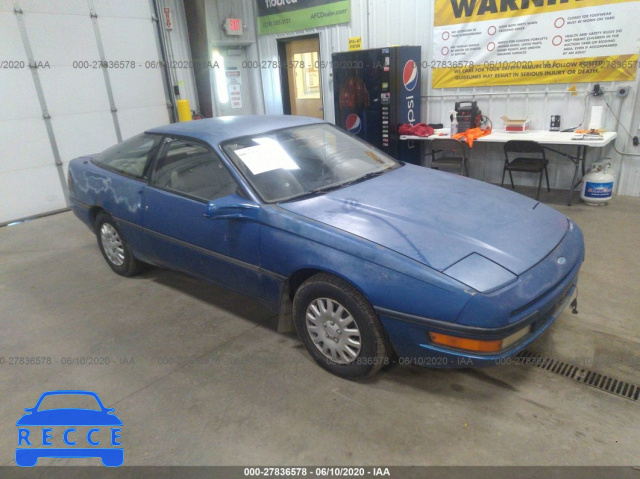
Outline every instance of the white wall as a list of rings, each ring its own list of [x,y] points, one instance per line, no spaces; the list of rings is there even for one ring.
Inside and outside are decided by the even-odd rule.
[[[29,63],[19,25],[22,21],[35,61],[49,61],[50,67],[37,69],[45,106],[52,118],[45,120],[32,73],[28,67],[0,70],[0,224],[66,207],[64,180],[67,162],[75,157],[100,151],[117,141],[116,129],[124,139],[145,129],[170,122],[161,68],[145,68],[145,62],[160,60],[151,0],[0,0],[0,59]],[[607,101],[620,120],[621,127],[610,110],[605,116],[605,126],[619,134],[615,149],[631,154],[621,154],[612,147],[605,149],[604,155],[612,158],[618,169],[618,194],[640,196],[640,148],[634,147],[624,128],[633,136],[640,134],[640,81],[601,84],[608,93],[598,98],[585,94],[593,88],[591,84],[577,83],[578,96],[566,94],[567,84],[432,90],[430,70],[422,69],[422,121],[429,123],[446,122],[447,114],[456,100],[476,99],[482,111],[500,128],[500,115],[532,115],[533,128],[547,129],[550,114],[562,114],[562,127],[578,125],[584,116],[587,122],[591,105]],[[332,53],[347,50],[348,37],[361,36],[364,49],[400,44],[422,46],[422,60],[430,61],[434,3],[429,0],[351,0],[352,20],[347,24],[275,35],[256,36],[255,0],[207,0],[216,10],[218,18],[230,15],[242,17],[246,26],[249,58],[278,61],[277,39],[316,33],[320,36],[321,60],[330,61]],[[279,72],[271,67],[247,72],[254,94],[255,112],[282,113]],[[73,61],[100,59],[90,10],[92,4],[107,60],[133,60],[138,68],[107,71],[117,112],[112,114],[102,69],[73,69]],[[498,146],[478,143],[473,149],[471,175],[485,181],[500,182],[503,155]],[[175,61],[191,59],[182,0],[159,0],[160,7],[170,6],[176,27],[168,33],[169,51]],[[180,82],[182,97],[189,98],[193,110],[198,107],[192,69],[174,68],[171,81]],[[572,174],[571,163],[554,155],[550,170],[552,187],[565,188]],[[325,68],[322,72],[325,118],[330,121],[334,119],[332,71]],[[630,95],[621,100],[613,93],[619,85],[631,85]],[[519,184],[533,185],[535,178],[522,177]],[[220,25],[210,24],[213,38]],[[21,20],[14,12],[14,6],[22,10]],[[53,135],[53,145],[47,131],[47,122]],[[229,39],[221,34],[218,42],[223,43]]]
[[[455,102],[461,100],[476,99],[483,113],[491,118],[495,128],[502,128],[501,115],[515,116],[531,115],[533,129],[548,129],[551,114],[562,114],[562,128],[576,126],[582,122],[588,123],[590,107],[607,101],[632,137],[639,134],[638,127],[640,116],[639,74],[633,82],[618,83],[602,81],[601,86],[608,92],[602,97],[594,97],[586,94],[593,88],[593,84],[577,83],[577,96],[567,94],[568,84],[533,85],[527,86],[445,89],[432,89],[430,70],[422,69],[422,121],[428,123],[447,123],[447,117]],[[272,34],[258,37],[260,60],[277,60],[277,39],[319,32],[322,59],[329,61],[332,53],[348,50],[348,37],[362,36],[363,48],[378,48],[391,45],[421,45],[422,59],[430,62],[432,57],[431,44],[433,25],[433,2],[429,0],[351,0],[351,23],[284,34]],[[640,197],[640,148],[632,146],[632,142],[610,110],[605,116],[605,128],[618,131],[619,136],[614,148],[632,154],[622,155],[611,146],[602,151],[594,148],[589,159],[596,159],[601,153],[613,159],[618,171],[618,194]],[[472,151],[471,176],[486,181],[499,183],[502,171],[503,155],[499,146],[488,144],[477,144]],[[262,70],[265,109],[267,113],[283,113],[278,72],[274,70]],[[572,163],[554,154],[551,158],[550,179],[553,187],[566,188],[573,174]],[[326,69],[322,72],[325,118],[330,121],[334,120],[333,87],[330,70]],[[614,93],[618,86],[631,85],[630,95],[621,100]],[[518,179],[520,184],[533,186],[536,181],[531,174]]]
[[[0,59],[26,63],[22,68],[0,68],[0,214],[0,223],[66,208],[65,175],[69,160],[79,156],[98,152],[117,142],[120,137],[125,139],[146,129],[170,122],[161,70],[145,67],[145,61],[160,60],[150,0],[0,0]],[[107,60],[134,62],[136,68],[108,69],[108,79],[100,65],[99,43]],[[29,66],[29,47],[35,61],[43,65],[34,76]],[[93,6],[95,10],[99,41],[90,13]],[[117,111],[113,112],[106,84],[111,88],[113,104]],[[50,116],[50,120],[43,118],[43,105]],[[77,62],[85,62],[86,68],[79,68]],[[39,102],[37,84],[42,92]]]

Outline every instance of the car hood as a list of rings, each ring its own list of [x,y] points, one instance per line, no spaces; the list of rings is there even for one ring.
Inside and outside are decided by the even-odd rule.
[[[472,253],[480,254],[518,275],[540,262],[562,239],[568,228],[568,219],[555,210],[529,198],[490,184],[443,172],[407,164],[380,176],[312,198],[279,204],[283,209],[353,234],[394,251],[437,270],[442,271]]]

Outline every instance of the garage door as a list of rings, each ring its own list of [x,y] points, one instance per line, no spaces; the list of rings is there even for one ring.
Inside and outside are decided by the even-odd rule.
[[[4,1],[0,2],[0,172],[0,225],[14,220],[66,208],[65,178],[68,161],[78,156],[98,152],[115,143],[148,128],[168,123],[169,117],[162,70],[158,67],[159,54],[156,25],[153,20],[152,3],[148,0],[32,0]]]

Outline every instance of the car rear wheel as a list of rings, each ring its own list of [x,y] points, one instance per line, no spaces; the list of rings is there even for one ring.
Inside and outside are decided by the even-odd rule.
[[[113,271],[122,276],[131,276],[141,271],[142,265],[133,255],[130,249],[122,237],[120,231],[115,222],[110,216],[104,213],[100,213],[96,220],[96,234],[99,246],[104,258]]]
[[[293,303],[294,322],[299,336],[311,355],[318,364],[333,374],[348,379],[363,379],[371,376],[388,363],[391,349],[381,324],[371,305],[359,291],[347,282],[326,273],[320,273],[306,280],[296,292]]]

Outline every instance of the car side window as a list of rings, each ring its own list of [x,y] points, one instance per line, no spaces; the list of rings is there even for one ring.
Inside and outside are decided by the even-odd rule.
[[[198,199],[208,201],[232,194],[237,190],[238,186],[226,167],[215,153],[207,148],[197,143],[186,140],[174,139],[166,139],[167,142],[154,170],[151,183],[153,185]]]
[[[152,154],[161,141],[161,137],[157,135],[150,135],[144,133],[133,137],[106,150],[93,158],[93,163],[111,170],[136,178],[143,178],[145,173],[146,166]]]

